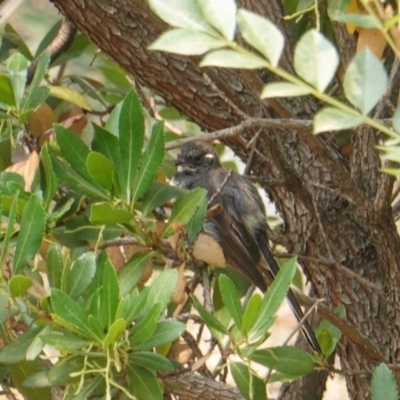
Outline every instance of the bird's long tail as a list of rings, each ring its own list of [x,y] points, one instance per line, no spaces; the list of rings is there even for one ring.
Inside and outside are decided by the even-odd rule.
[[[269,267],[274,278],[276,276],[280,268],[267,245],[265,238],[259,238],[258,244],[263,256]],[[301,326],[301,330],[304,336],[308,342],[312,349],[322,356],[322,351],[313,330],[307,320],[304,320]],[[293,293],[289,288],[287,295],[287,297],[293,312],[296,318],[300,322],[304,318],[304,314]]]

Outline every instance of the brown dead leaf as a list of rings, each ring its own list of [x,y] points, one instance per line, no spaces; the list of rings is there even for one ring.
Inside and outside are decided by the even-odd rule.
[[[27,121],[28,128],[34,137],[38,138],[51,128],[56,121],[56,117],[53,111],[47,103],[43,103],[29,118]]]
[[[226,263],[224,255],[221,247],[212,237],[205,234],[200,234],[197,239],[194,245],[193,250],[193,255],[196,259],[218,267],[225,267]]]
[[[148,250],[148,248],[147,247],[136,244],[131,244],[129,245],[124,245],[125,260],[129,260],[131,257],[140,252],[142,252]],[[141,277],[138,282],[138,285],[144,285],[152,275],[153,271],[153,263],[152,259],[150,259],[145,268]]]
[[[60,124],[66,128],[67,128],[80,135],[82,132],[87,123],[87,117],[83,114],[78,114],[80,115],[75,115],[67,119],[63,120]]]
[[[378,58],[381,58],[384,50],[386,46],[386,41],[384,37],[381,32],[377,29],[368,29],[359,27],[357,30],[359,34],[358,36],[356,53],[359,53],[362,49],[366,47],[370,49],[373,54]]]
[[[186,299],[186,279],[184,273],[186,263],[184,262],[177,268],[178,274],[178,278],[176,286],[174,292],[172,296],[172,301],[177,304],[182,304]]]
[[[36,172],[39,166],[39,157],[36,151],[32,151],[32,153],[24,160],[18,162],[7,168],[6,171],[16,173],[20,175],[24,178],[25,184],[25,191],[30,192],[31,188],[34,178]]]
[[[149,280],[152,275],[153,271],[153,263],[152,259],[150,259],[147,264],[145,268],[141,277],[138,282],[138,285],[143,285]]]
[[[176,361],[181,364],[185,364],[189,362],[193,356],[193,352],[183,338],[178,338],[172,345],[167,355],[167,358]]]
[[[108,247],[106,248],[106,252],[110,260],[114,266],[117,272],[118,271],[125,265],[125,259],[123,255],[119,246],[111,246],[113,247]]]
[[[191,367],[192,372],[196,372],[198,370],[203,366],[205,365],[206,361],[210,358],[212,354],[210,353],[211,354],[206,354],[206,355],[202,357],[194,363],[193,364]]]

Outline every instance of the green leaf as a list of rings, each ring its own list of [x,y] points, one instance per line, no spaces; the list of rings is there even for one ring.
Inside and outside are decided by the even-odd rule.
[[[46,51],[39,58],[36,67],[35,73],[31,83],[30,88],[28,94],[23,103],[22,111],[25,112],[36,109],[47,98],[49,90],[45,87],[39,87],[44,78],[48,68],[50,61],[50,52]]]
[[[268,59],[272,66],[276,67],[278,63],[284,48],[284,37],[278,28],[271,22],[267,19],[249,11],[241,9],[238,13],[237,20],[240,31],[244,39],[252,46]]]
[[[73,169],[76,172],[83,178],[93,186],[97,188],[105,194],[106,192],[91,175],[87,170],[86,161],[90,152],[88,148],[84,143],[74,132],[57,124],[54,128],[56,134],[57,142],[60,148],[61,152],[65,159]]]
[[[119,122],[123,101],[116,105],[110,114],[106,122],[105,127],[104,125],[105,130],[109,132],[117,137],[119,136]]]
[[[200,64],[201,67],[208,66],[231,68],[248,69],[254,69],[265,68],[269,66],[268,62],[262,58],[256,55],[245,50],[238,51],[234,50],[226,49],[221,50],[216,50],[209,53],[203,58]]]
[[[43,167],[44,173],[45,184],[44,193],[44,209],[47,211],[51,203],[58,188],[58,180],[54,172],[48,147],[48,143],[45,143],[42,147],[40,153],[40,159]]]
[[[369,113],[375,106],[384,94],[386,90],[387,80],[387,74],[382,62],[366,47],[354,57],[348,66],[345,73],[343,85],[347,99],[365,115]]]
[[[49,95],[56,98],[60,99],[73,104],[83,109],[88,111],[92,111],[90,104],[84,96],[78,92],[74,90],[64,86],[49,86]]]
[[[205,19],[201,9],[197,1],[183,0],[171,0],[167,1],[159,0],[149,0],[150,6],[159,17],[170,25],[177,27],[214,34],[216,33],[215,31],[208,23]]]
[[[264,366],[292,376],[299,377],[306,375],[314,371],[314,362],[312,356],[300,348],[293,346],[283,346],[281,347],[277,347],[258,350],[254,351],[251,356],[251,360]]]
[[[127,202],[130,202],[131,193],[139,164],[141,159],[141,153],[143,145],[145,125],[143,112],[139,98],[135,91],[131,90],[125,98],[122,104],[119,120],[119,145],[123,170],[117,170],[118,174],[124,178],[120,180],[121,188]]]
[[[61,351],[75,352],[76,350],[80,350],[86,347],[89,347],[91,343],[90,341],[84,340],[77,336],[67,332],[63,333],[59,332],[52,332],[45,334],[40,334],[40,339],[45,343],[52,346]]]
[[[149,372],[148,370],[135,365],[129,362],[127,368],[127,373],[129,385],[129,391],[134,395],[137,400],[162,400],[163,396],[160,385],[153,373]]]
[[[340,130],[354,128],[362,124],[363,122],[363,117],[359,115],[345,111],[340,110],[332,107],[326,107],[316,113],[314,117],[314,127],[313,131],[315,135],[316,134],[323,132]]]
[[[392,123],[394,130],[398,133],[400,133],[400,107],[397,107],[394,114],[392,119]]]
[[[19,53],[15,53],[10,60],[8,65],[8,69],[10,76],[12,86],[14,95],[15,103],[19,105],[23,97],[26,85],[27,77],[27,73],[28,61],[23,55]],[[3,86],[2,89],[3,92]]]
[[[95,257],[93,252],[86,252],[82,257],[75,261],[69,274],[68,279],[68,293],[72,298],[76,298],[80,296],[88,286],[94,276],[96,269],[96,262]]]
[[[336,345],[340,339],[342,334],[339,328],[338,328],[326,320],[322,320],[317,329],[316,333],[318,341],[321,345],[322,351],[323,349],[323,354],[327,357],[332,354],[336,347]],[[345,320],[345,314],[339,309],[335,309],[335,313],[336,312]],[[321,336],[321,342],[319,341]]]
[[[23,296],[26,292],[33,284],[33,280],[29,277],[28,277],[21,275],[14,275],[10,280],[8,284],[10,292],[13,297],[18,297]]]
[[[290,97],[301,96],[309,94],[313,91],[305,87],[301,87],[291,83],[285,82],[277,82],[275,83],[271,83],[266,85],[263,89],[261,95],[260,95],[262,99],[268,98],[283,97]]]
[[[294,66],[298,75],[321,92],[323,92],[329,84],[334,76],[339,63],[339,57],[335,48],[322,34],[315,30],[310,30],[301,38],[296,47],[294,55]]]
[[[119,290],[118,279],[114,268],[110,261],[107,259],[104,266],[102,281],[102,287],[100,293],[100,311],[101,309],[100,318],[100,324],[107,328],[114,323],[119,301]]]
[[[142,207],[142,212],[145,217],[151,212],[158,207],[162,206],[165,202],[173,198],[180,196],[186,192],[183,189],[176,187],[170,185],[159,181],[154,181],[146,194],[143,198]]]
[[[213,329],[226,335],[229,334],[229,333],[226,327],[216,318],[210,313],[202,306],[197,298],[193,295],[191,295],[191,298],[194,306],[198,312],[200,316],[209,327]]]
[[[254,324],[257,320],[258,315],[262,304],[262,297],[258,293],[254,293],[251,297],[248,302],[244,311],[243,317],[242,330],[245,335],[250,332]]]
[[[219,278],[219,286],[223,302],[225,306],[228,310],[236,325],[240,332],[242,330],[242,325],[243,313],[242,306],[240,302],[240,297],[236,287],[232,281],[232,280],[222,273]]]
[[[13,107],[16,104],[13,91],[13,88],[9,77],[5,75],[0,75],[0,86],[2,89],[0,93],[0,102],[4,103],[9,106]]]
[[[133,197],[133,202],[140,198],[146,193],[154,179],[154,177],[163,160],[164,154],[164,137],[163,130],[164,126],[163,122],[157,122],[153,127],[151,136],[147,147],[143,154],[143,159],[140,165],[140,169],[137,181],[136,182]]]
[[[95,181],[108,191],[111,191],[113,183],[113,176],[116,172],[115,168],[109,158],[100,153],[96,152],[90,152],[87,158],[86,165],[88,171]]]
[[[15,229],[14,225],[16,218],[18,201],[19,191],[16,191],[16,192],[13,198],[8,217],[7,226],[2,244],[0,258],[0,264],[3,265],[3,261],[4,261],[8,253],[8,248],[12,234],[13,234]],[[2,206],[4,208],[3,203]]]
[[[164,33],[154,42],[149,47],[150,50],[156,50],[186,55],[201,55],[211,50],[220,48],[226,46],[226,42],[211,36],[208,33],[186,29],[173,29]]]
[[[285,262],[265,294],[262,303],[261,308],[257,316],[257,320],[249,333],[251,340],[255,340],[263,336],[272,322],[277,311],[286,296],[296,270],[296,264],[297,260],[295,257]]]
[[[236,26],[236,15],[237,9],[236,4],[234,0],[217,1],[213,0],[196,0],[199,5],[206,21],[224,36],[227,40],[231,41],[234,39],[234,35]]]
[[[202,188],[196,188],[190,192],[179,197],[176,201],[172,210],[170,218],[162,234],[162,237],[167,237],[173,234],[174,230],[173,225],[175,224],[186,225],[190,220],[193,216],[198,208],[201,201],[207,195],[207,191]]]
[[[94,224],[100,224],[105,225],[112,224],[127,223],[133,218],[133,214],[129,211],[122,209],[114,209],[107,203],[97,203],[93,204],[92,203],[89,220]]]
[[[46,261],[47,275],[49,282],[51,288],[55,288],[60,289],[61,287],[61,279],[64,267],[62,256],[61,248],[59,244],[52,242],[47,251],[46,257]]]
[[[13,269],[13,273],[15,274],[27,265],[27,264],[36,254],[39,249],[45,228],[45,213],[42,206],[42,199],[37,195],[31,195],[22,215],[21,224],[16,246]]]
[[[65,183],[73,190],[78,193],[101,200],[109,200],[109,196],[103,188],[93,185],[84,178],[73,169],[67,162],[62,159],[57,157],[52,153],[50,153],[52,165],[57,176],[60,180]]]
[[[60,29],[62,23],[62,19],[58,21],[49,29],[44,37],[39,44],[35,54],[35,58],[41,54],[52,42],[57,35],[57,34]]]
[[[170,301],[175,289],[178,279],[178,273],[176,269],[166,269],[153,281],[149,289],[149,293],[147,299],[147,307],[152,307],[158,303],[162,304],[164,308]]]
[[[396,380],[394,373],[390,370],[386,364],[382,363],[374,370],[372,378],[371,385],[371,400],[379,400],[383,399],[388,400],[398,400],[399,397]]]
[[[157,303],[147,312],[145,314],[133,327],[131,331],[131,335],[129,339],[130,344],[132,347],[136,347],[141,344],[147,341],[154,333],[163,308],[162,304]]]
[[[135,254],[120,271],[118,275],[121,296],[124,296],[130,292],[134,288],[141,277],[148,263],[155,253],[151,252],[141,252]]]
[[[186,230],[187,235],[190,242],[193,242],[197,237],[203,228],[203,226],[207,210],[208,204],[208,200],[205,196],[200,203],[198,208],[194,216],[187,225],[185,230]]]
[[[87,316],[79,304],[66,294],[55,288],[52,288],[51,293],[51,304],[54,310],[53,319],[66,328],[86,338],[98,340],[102,338],[97,337],[95,333],[91,332],[87,322]]]
[[[235,362],[230,362],[229,365],[230,371],[235,382],[239,390],[246,400],[266,400],[266,392],[265,385],[261,379],[257,377],[249,367],[241,363]]]
[[[137,346],[138,349],[149,349],[173,342],[175,340],[185,331],[186,327],[184,323],[177,321],[164,321],[158,324],[153,335],[146,341]]]
[[[26,387],[25,384],[27,378],[37,373],[44,372],[44,365],[42,360],[36,359],[37,360],[31,361],[22,360],[16,364],[7,365],[7,370],[13,383],[13,387],[22,395],[24,399],[30,400],[34,400],[38,399],[43,400],[51,400],[52,398],[50,388],[30,387]]]
[[[26,354],[29,348],[33,341],[41,331],[41,328],[31,328],[29,331],[17,337],[16,341],[11,342],[4,347],[0,352],[0,362],[7,364],[12,363],[16,363],[26,358]]]
[[[114,345],[119,337],[120,337],[125,330],[126,326],[126,322],[123,318],[118,318],[110,327],[105,338],[103,342],[103,347],[106,349]]]
[[[349,14],[340,15],[336,15],[333,19],[337,21],[345,24],[349,24],[368,29],[377,28],[379,28],[380,24],[379,20],[370,15],[364,14],[349,13]]]
[[[168,371],[174,368],[172,362],[165,357],[155,353],[145,351],[141,352],[137,352],[133,353],[129,356],[129,362],[133,365],[142,367],[147,369],[150,371]]]

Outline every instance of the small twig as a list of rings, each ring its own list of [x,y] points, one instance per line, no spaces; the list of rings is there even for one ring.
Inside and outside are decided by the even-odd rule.
[[[198,343],[195,339],[187,330],[182,333],[182,337],[193,352],[194,356],[199,360],[204,357],[198,345]],[[212,376],[211,372],[208,370],[205,364],[203,364],[198,370],[201,374],[207,377],[211,378]]]
[[[218,188],[216,192],[211,196],[208,202],[208,206],[210,206],[215,199],[221,192],[226,184],[230,178],[232,174],[232,170],[229,170],[226,176],[221,184]]]
[[[208,272],[208,268],[202,268],[201,273],[203,289],[203,292],[204,306],[208,312],[212,313],[213,311],[213,304],[211,294],[211,286],[209,274]]]
[[[257,132],[249,142],[248,141],[247,147],[248,149],[251,145],[251,150],[247,160],[245,169],[243,174],[247,176],[250,171],[251,167],[254,157],[256,145],[258,141],[259,136],[261,132],[261,130],[258,130]]]

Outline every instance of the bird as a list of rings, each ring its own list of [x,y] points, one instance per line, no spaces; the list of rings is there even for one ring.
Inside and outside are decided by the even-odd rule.
[[[211,213],[210,217],[205,219],[203,228],[204,232],[216,240],[224,253],[227,264],[246,276],[249,280],[263,292],[267,290],[267,277],[272,275],[273,279],[281,269],[272,254],[268,244],[266,214],[265,206],[257,189],[247,177],[222,167],[218,156],[213,146],[206,142],[198,140],[192,140],[183,145],[176,159],[177,172],[172,179],[171,184],[189,190],[199,187],[206,189],[210,208],[216,207],[219,211]],[[322,351],[314,333],[308,321],[304,320],[301,329],[306,339],[313,350],[322,356]],[[289,289],[287,296],[289,303],[296,318],[299,322],[304,318],[304,314],[292,291]],[[266,262],[268,272],[263,266]]]

